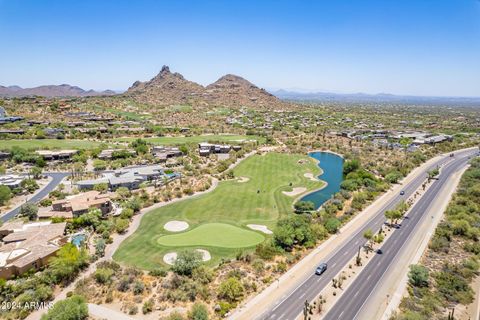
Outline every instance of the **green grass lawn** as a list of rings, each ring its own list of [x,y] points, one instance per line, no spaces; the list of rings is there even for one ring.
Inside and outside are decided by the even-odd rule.
[[[78,140],[58,139],[14,139],[10,140],[0,140],[0,150],[8,150],[15,146],[17,146],[28,150],[49,149],[92,149],[97,147],[102,143],[97,141]]]
[[[228,224],[222,223],[206,223],[195,228],[190,231],[163,236],[158,239],[158,243],[163,246],[177,247],[184,246],[206,246],[210,247],[215,246],[226,248],[237,248],[250,247],[264,241],[265,237],[257,232],[251,231]],[[224,236],[228,234],[228,238]]]
[[[265,141],[265,138],[256,136],[238,135],[198,135],[200,136],[182,137],[164,137],[142,138],[151,143],[158,145],[179,145],[189,143],[212,142],[216,142],[216,141],[228,143],[232,143],[239,142],[245,140],[256,140],[262,143]],[[116,141],[129,142],[137,139],[132,137],[128,137],[126,138],[119,138],[115,139]]]
[[[204,195],[177,202],[152,211],[144,216],[137,231],[123,242],[113,257],[116,261],[146,269],[153,269],[163,264],[163,255],[168,252],[190,248],[201,248],[209,250],[212,256],[211,266],[217,264],[221,259],[234,257],[239,248],[252,248],[264,234],[247,228],[246,224],[264,224],[273,230],[278,219],[292,212],[293,197],[286,196],[281,191],[291,191],[293,187],[305,187],[309,190],[320,188],[324,183],[305,178],[303,173],[310,172],[318,176],[320,170],[312,158],[306,156],[275,153],[268,153],[262,156],[256,155],[243,161],[234,171],[236,177],[248,177],[250,181],[242,182],[234,180],[222,181],[215,190]],[[179,233],[166,232],[163,227],[165,223],[172,220],[182,220],[188,222],[190,226],[189,230]],[[217,224],[226,224],[236,228],[218,228]],[[243,244],[236,241],[245,237],[249,240]],[[299,164],[299,159],[305,159],[305,163]],[[238,243],[237,247],[232,247],[232,243]]]

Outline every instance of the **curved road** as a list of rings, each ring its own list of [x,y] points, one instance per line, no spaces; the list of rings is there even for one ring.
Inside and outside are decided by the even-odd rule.
[[[29,202],[35,203],[39,201],[45,197],[59,185],[62,180],[66,177],[70,175],[70,173],[64,172],[54,172],[50,173],[43,173],[53,179],[41,190],[31,197],[28,201]],[[4,223],[18,214],[21,206],[19,206],[4,214],[0,219]]]
[[[389,200],[376,212],[374,216],[361,227],[347,240],[343,244],[339,244],[338,249],[335,253],[330,255],[324,262],[328,262],[328,268],[322,276],[316,276],[313,271],[301,284],[282,301],[272,309],[266,313],[258,317],[259,319],[278,320],[292,320],[297,318],[301,314],[305,300],[312,301],[331,281],[357,253],[359,246],[363,246],[366,242],[363,236],[364,231],[370,229],[376,231],[383,225],[385,221],[384,212],[393,208],[403,200],[411,196],[425,182],[427,172],[439,166],[446,165],[440,174],[440,180],[435,182],[427,191],[417,203],[414,207],[428,205],[434,199],[436,192],[434,186],[444,184],[447,178],[454,170],[446,168],[452,168],[450,164],[454,164],[455,169],[468,162],[468,157],[473,155],[478,152],[478,148],[455,152],[455,158],[447,157],[443,157],[425,169],[424,175],[421,174],[416,178],[404,186],[405,195],[396,195]],[[356,315],[356,311],[349,311],[344,300],[350,305],[354,301],[359,301],[363,302],[370,292],[361,295],[363,300],[359,297],[351,298],[353,297],[345,298],[349,288],[341,298],[342,302],[338,302],[327,315],[328,319],[352,319],[352,312]],[[411,224],[404,223],[406,226],[402,226],[399,234],[402,234],[402,239],[406,239],[409,236],[402,231],[408,226],[415,227],[412,222]],[[367,281],[373,286],[376,282],[372,279],[362,279],[363,282]],[[388,254],[384,254],[381,258],[388,259]],[[394,238],[393,235],[387,242]],[[402,242],[396,244],[401,246]]]

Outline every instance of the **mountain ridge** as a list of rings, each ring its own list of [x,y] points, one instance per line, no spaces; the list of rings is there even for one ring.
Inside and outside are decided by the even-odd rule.
[[[269,92],[280,99],[287,101],[314,102],[332,102],[355,103],[359,103],[363,102],[368,103],[394,103],[417,104],[450,105],[460,104],[461,105],[480,105],[480,97],[449,97],[402,95],[387,93],[368,94],[360,92],[358,93],[343,93],[321,92],[305,92],[291,91],[283,89],[271,90]]]
[[[213,83],[203,86],[195,82],[186,79],[179,73],[172,73],[168,66],[163,66],[159,73],[151,79],[145,82],[135,81],[129,89],[123,95],[133,98],[140,102],[151,104],[165,105],[178,104],[211,105],[234,107],[249,107],[265,109],[272,109],[284,107],[288,105],[267,91],[256,86],[247,80],[237,75],[229,74],[223,76]]]
[[[68,84],[62,84],[60,85],[43,85],[35,87],[29,88],[23,88],[19,86],[14,85],[10,86],[0,86],[0,96],[5,97],[25,97],[32,96],[55,97],[77,97],[100,96],[108,96],[117,94],[114,91],[110,90],[101,91],[101,92],[93,90],[85,90],[77,86],[73,86]]]

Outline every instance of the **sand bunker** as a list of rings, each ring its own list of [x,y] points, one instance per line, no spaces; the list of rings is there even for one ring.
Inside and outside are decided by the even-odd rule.
[[[282,193],[286,195],[292,197],[301,194],[307,190],[305,187],[296,187],[295,189],[294,187],[292,191],[283,191]]]
[[[304,176],[305,177],[313,181],[320,181],[311,173],[305,173]]]
[[[175,252],[171,252],[164,255],[163,260],[166,264],[173,265],[177,258],[177,253]]]
[[[172,265],[174,264],[176,260],[178,255],[177,252],[171,252],[164,255],[163,260],[166,264]],[[209,252],[209,251],[202,249],[196,249],[196,251],[200,253],[202,256],[202,261],[206,262],[207,261],[211,260],[211,255]]]
[[[251,178],[245,177],[238,177],[237,180],[237,182],[242,183],[248,182],[250,179]]]
[[[210,255],[209,251],[202,249],[196,249],[196,251],[201,253],[202,255],[202,259],[204,262],[207,261],[211,260],[211,253]]]
[[[252,224],[248,224],[247,227],[253,230],[259,231],[264,233],[267,234],[271,234],[273,233],[268,227],[264,225]]]
[[[171,232],[178,232],[186,230],[189,226],[187,222],[183,221],[178,221],[175,220],[167,222],[164,226],[164,229]]]

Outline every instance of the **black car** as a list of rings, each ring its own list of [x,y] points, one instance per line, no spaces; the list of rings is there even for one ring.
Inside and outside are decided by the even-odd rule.
[[[315,273],[316,275],[320,275],[324,273],[327,269],[327,265],[326,263],[322,263],[316,268]]]
[[[383,254],[383,251],[381,249],[377,249],[376,252],[378,254]]]
[[[400,193],[400,195],[404,195],[405,193],[406,192],[402,190]]]

